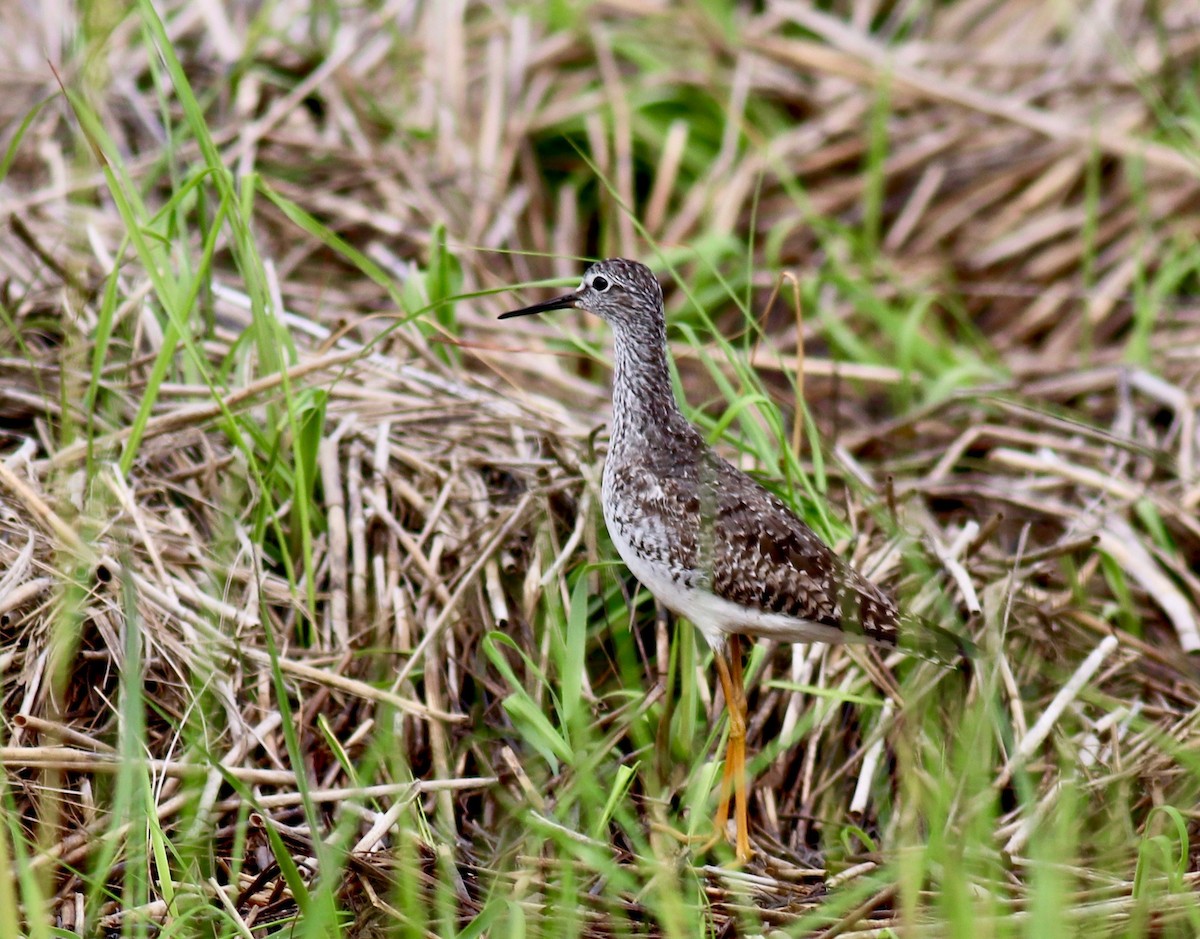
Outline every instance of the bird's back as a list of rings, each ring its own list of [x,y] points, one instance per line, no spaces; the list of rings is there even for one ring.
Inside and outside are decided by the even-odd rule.
[[[639,580],[668,607],[694,622],[713,646],[722,645],[726,634],[735,633],[793,641],[869,641],[890,646],[897,641],[898,612],[893,599],[846,564],[779,498],[715,454],[692,427],[673,435],[670,446],[623,447],[611,454],[604,473],[604,513],[610,534],[627,565]]]

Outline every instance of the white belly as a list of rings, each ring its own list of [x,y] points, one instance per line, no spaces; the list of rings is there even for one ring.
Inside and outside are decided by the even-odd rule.
[[[692,622],[700,631],[710,647],[718,651],[725,646],[727,636],[732,633],[792,642],[819,641],[829,643],[838,643],[858,639],[855,635],[848,636],[840,629],[781,614],[747,608],[720,597],[703,588],[689,588],[683,585],[683,571],[677,581],[670,568],[656,561],[647,560],[632,544],[605,510],[606,524],[611,538],[625,564],[638,581],[667,608]]]

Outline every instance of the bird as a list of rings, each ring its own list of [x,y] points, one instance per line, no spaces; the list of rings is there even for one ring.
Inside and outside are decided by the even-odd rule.
[[[613,331],[612,417],[609,446],[602,475],[602,512],[611,541],[630,572],[663,606],[695,625],[711,650],[729,716],[726,754],[714,824],[715,838],[727,830],[731,792],[734,804],[736,858],[744,864],[754,856],[749,836],[746,761],[747,702],[742,665],[742,642],[765,639],[793,642],[864,642],[884,647],[896,647],[903,619],[894,596],[845,563],[782,499],[720,456],[683,414],[671,385],[662,286],[649,267],[632,259],[612,258],[590,265],[576,291],[500,315],[501,320],[567,309],[581,309],[606,321]]]

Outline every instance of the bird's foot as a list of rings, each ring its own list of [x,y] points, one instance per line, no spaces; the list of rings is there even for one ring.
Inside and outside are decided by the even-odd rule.
[[[653,831],[662,834],[683,845],[690,846],[700,844],[702,849],[706,850],[720,838],[720,834],[711,835],[707,834],[686,832],[660,821],[650,821],[650,827]]]
[[[734,846],[738,866],[744,864],[753,858],[755,852],[744,832],[740,839],[729,831],[727,825],[715,825],[711,831],[706,833],[692,833],[684,832],[662,823],[654,822],[650,824],[654,830],[665,835],[686,846],[697,856],[707,854],[723,841]]]

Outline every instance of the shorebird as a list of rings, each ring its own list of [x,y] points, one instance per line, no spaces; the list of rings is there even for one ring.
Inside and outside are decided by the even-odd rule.
[[[577,307],[609,323],[614,333],[613,415],[609,450],[602,476],[602,511],[610,537],[630,572],[668,609],[694,623],[711,649],[729,715],[727,749],[715,822],[717,836],[727,828],[731,790],[735,801],[736,855],[742,863],[752,856],[748,827],[745,738],[747,703],[743,685],[741,638],[834,643],[857,641],[895,647],[902,619],[894,598],[850,567],[779,498],[719,456],[681,412],[670,380],[662,288],[649,267],[635,261],[609,258],[588,268],[579,287],[573,292],[501,315],[503,319]]]

